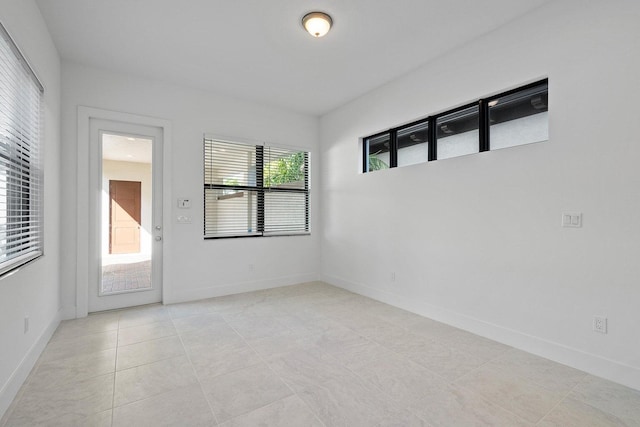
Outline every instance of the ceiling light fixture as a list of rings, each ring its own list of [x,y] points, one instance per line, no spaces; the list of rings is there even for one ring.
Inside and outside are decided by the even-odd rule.
[[[332,18],[328,14],[321,12],[311,12],[302,17],[302,24],[306,31],[316,38],[321,37],[328,33],[332,25]]]

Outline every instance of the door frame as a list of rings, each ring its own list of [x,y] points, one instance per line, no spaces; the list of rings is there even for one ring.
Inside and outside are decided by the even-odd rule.
[[[164,243],[161,257],[162,297],[165,301],[169,292],[168,280],[171,269],[171,259],[172,223],[170,219],[172,214],[171,163],[171,122],[163,119],[83,106],[78,106],[77,139],[77,177],[76,188],[77,194],[76,273],[76,318],[84,317],[88,314],[89,304],[89,286],[97,284],[97,266],[100,262],[95,243],[96,239],[95,219],[92,215],[95,205],[92,183],[98,180],[97,173],[101,172],[98,156],[92,155],[91,145],[90,124],[91,120],[102,120],[142,126],[158,128],[163,139],[162,154],[162,185],[163,189],[162,206],[162,238]]]

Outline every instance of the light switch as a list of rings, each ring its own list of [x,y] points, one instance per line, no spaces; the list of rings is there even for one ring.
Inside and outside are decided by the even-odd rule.
[[[180,216],[177,216],[177,222],[181,224],[191,224],[192,222],[192,221],[191,217],[182,215],[178,215]]]
[[[178,198],[178,208],[185,209],[187,209],[191,207],[191,204],[190,199],[186,198]]]
[[[563,213],[562,220],[562,227],[574,228],[578,228],[582,227],[582,214],[580,213]]]

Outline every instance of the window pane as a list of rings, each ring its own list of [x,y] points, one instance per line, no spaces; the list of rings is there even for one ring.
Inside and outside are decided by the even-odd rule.
[[[265,234],[276,234],[301,233],[308,232],[308,213],[307,194],[300,192],[278,192],[265,192]]]
[[[214,235],[218,237],[259,234],[257,232],[257,191],[237,191],[221,189],[205,189],[205,235]]]
[[[397,134],[398,154],[397,166],[405,166],[428,161],[428,122],[424,122],[407,128],[398,130]]]
[[[437,159],[443,159],[465,155],[479,152],[479,134],[478,130],[479,110],[478,106],[473,106],[437,118]]]
[[[365,139],[368,165],[367,172],[385,169],[388,169],[390,164],[390,136],[388,133],[375,137]]]
[[[238,144],[214,140],[205,140],[204,153],[205,159],[205,184],[240,186],[256,186],[256,146],[250,145]]]
[[[489,100],[490,138],[490,149],[492,150],[548,140],[548,85],[546,82],[536,86],[505,96]]]
[[[299,150],[229,142],[204,138],[204,181],[205,211],[204,230],[205,238],[256,236],[280,234],[307,234],[309,230],[309,163],[310,153]]]
[[[264,186],[268,187],[305,189],[307,185],[306,176],[306,171],[308,166],[306,153],[302,151],[270,147],[264,147]]]
[[[0,24],[0,100],[0,274],[5,273],[37,257],[42,254],[43,216],[41,146],[42,88],[12,40]]]

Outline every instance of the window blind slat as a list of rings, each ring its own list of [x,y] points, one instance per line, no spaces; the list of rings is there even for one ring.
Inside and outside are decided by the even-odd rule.
[[[40,144],[42,108],[42,87],[35,77],[4,28],[0,24],[0,267],[1,275],[29,261],[42,254],[43,241],[42,194],[42,175],[40,161]]]

